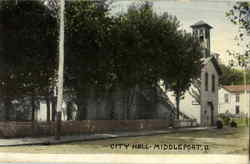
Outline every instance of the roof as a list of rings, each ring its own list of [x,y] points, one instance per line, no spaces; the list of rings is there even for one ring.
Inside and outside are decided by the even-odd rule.
[[[210,29],[212,28],[214,28],[205,22],[201,20],[202,21],[199,21],[196,23],[192,25],[191,24],[191,28],[202,27],[206,27]]]
[[[211,59],[212,63],[214,64],[215,68],[220,76],[223,74],[218,62],[216,58],[215,57],[214,55]]]
[[[223,88],[230,92],[235,92],[233,93],[238,92],[244,92],[245,88],[245,85],[225,85],[221,87]],[[246,85],[247,92],[248,91],[250,91],[250,84]]]
[[[212,62],[217,72],[220,76],[222,75],[222,71],[216,58],[214,57],[216,56],[211,55],[213,56],[211,56],[207,58],[203,61],[203,64],[207,64],[210,60]]]

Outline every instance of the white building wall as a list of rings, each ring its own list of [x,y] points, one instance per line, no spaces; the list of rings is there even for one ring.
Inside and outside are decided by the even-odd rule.
[[[245,94],[246,93],[242,92],[240,94],[240,100],[239,104],[240,108],[240,112],[245,114],[249,114],[250,106],[250,93],[248,90],[246,97]]]
[[[36,120],[39,121],[46,121],[47,119],[47,106],[46,101],[42,100],[40,102],[40,107],[36,112]],[[64,120],[67,120],[66,105],[65,101],[64,103],[63,101],[62,108],[62,118],[60,119]],[[52,120],[52,104],[50,104],[50,120]]]
[[[236,93],[234,93],[230,92],[223,88],[220,88],[219,93],[219,113],[226,113],[227,111],[231,113],[232,114],[236,114],[236,106],[239,106],[240,114],[247,114],[249,113],[250,105],[250,93],[248,92],[246,96],[246,98],[244,92]],[[228,102],[225,101],[225,94],[229,95],[228,96]],[[236,102],[236,96],[239,95],[239,102]]]
[[[236,101],[235,95],[229,92],[223,88],[220,88],[219,91],[219,113],[226,113],[227,111],[233,114],[235,113],[235,104],[236,106],[235,99]],[[228,95],[228,102],[226,102],[225,97],[225,95]]]
[[[188,91],[184,94],[183,99],[180,100],[180,111],[185,114],[191,118],[196,119],[199,124],[200,122],[200,105],[198,104],[197,103],[193,97],[188,93]],[[173,92],[167,92],[168,97],[169,96],[170,101],[172,101],[176,107],[176,104],[175,97]]]
[[[38,121],[46,121],[47,119],[47,106],[46,101],[40,101],[40,107],[37,111],[36,113],[37,117],[36,116],[37,120]]]

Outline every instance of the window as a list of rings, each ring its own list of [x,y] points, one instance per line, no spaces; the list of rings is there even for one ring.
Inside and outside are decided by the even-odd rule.
[[[225,103],[229,103],[229,95],[228,94],[224,94],[224,99]]]
[[[206,71],[205,76],[205,90],[208,91],[208,73]]]
[[[193,32],[193,34],[196,38],[198,36],[198,32],[196,28]]]
[[[201,34],[200,39],[200,41],[203,42],[204,40],[204,38]]]
[[[199,33],[200,41],[203,42],[204,40],[204,34],[203,29],[200,29]]]
[[[205,32],[205,36],[207,40],[209,37],[209,29],[206,29]]]
[[[237,106],[235,108],[235,113],[238,114],[240,113],[240,108],[241,107]]]
[[[212,78],[212,92],[215,92],[215,75],[213,73]]]
[[[239,102],[240,100],[240,96],[238,95],[236,95],[236,102]]]

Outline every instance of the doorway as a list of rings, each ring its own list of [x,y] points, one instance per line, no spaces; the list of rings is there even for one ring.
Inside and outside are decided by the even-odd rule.
[[[210,125],[213,126],[214,124],[214,106],[212,102],[208,102],[208,104],[210,111],[210,122],[211,120]]]

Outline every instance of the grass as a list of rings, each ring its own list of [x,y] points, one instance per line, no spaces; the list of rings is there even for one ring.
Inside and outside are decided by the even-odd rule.
[[[249,120],[249,117],[248,119],[246,118],[233,118],[233,119],[237,124],[239,126],[246,126],[248,124]]]
[[[204,131],[186,132],[178,132],[174,133],[151,136],[129,137],[102,140],[77,142],[57,145],[35,146],[27,146],[5,147],[0,147],[0,152],[11,152],[34,153],[49,153],[53,154],[62,153],[78,154],[87,153],[118,153],[139,154],[143,154],[147,153],[154,154],[177,154],[182,153],[187,154],[192,154],[196,153],[203,154],[209,153],[210,154],[246,154],[248,151],[248,130],[246,127],[232,128],[226,127],[220,130],[218,129],[213,129]],[[202,150],[193,149],[179,150],[166,150],[155,148],[156,145],[164,147],[171,145],[169,144],[182,145],[186,144],[193,145],[202,145]],[[152,146],[148,149],[133,149],[134,144],[143,144],[143,146]],[[120,149],[118,144],[129,144],[127,150],[124,145]],[[208,149],[204,150],[204,145],[208,145]],[[111,146],[113,146],[116,145],[116,149],[112,149]]]

